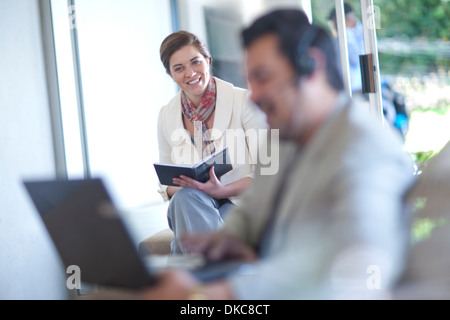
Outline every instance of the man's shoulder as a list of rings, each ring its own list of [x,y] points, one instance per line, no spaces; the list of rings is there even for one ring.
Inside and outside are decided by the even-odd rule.
[[[343,153],[354,152],[363,152],[368,155],[376,155],[376,153],[393,153],[404,154],[401,137],[388,127],[383,124],[382,115],[376,115],[370,108],[369,104],[364,100],[357,98],[353,98],[350,105],[342,109],[340,113],[335,119],[328,134],[330,139],[329,144],[335,146],[336,153],[340,149]]]

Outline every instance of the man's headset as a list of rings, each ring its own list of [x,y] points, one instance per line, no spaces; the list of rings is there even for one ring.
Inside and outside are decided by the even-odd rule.
[[[312,26],[308,26],[303,32],[303,34],[300,39],[298,44],[297,49],[295,60],[295,65],[297,70],[297,74],[299,78],[304,76],[308,76],[312,74],[315,68],[315,62],[313,58],[308,54],[309,49],[316,39],[319,33],[320,33],[320,29],[316,27]]]

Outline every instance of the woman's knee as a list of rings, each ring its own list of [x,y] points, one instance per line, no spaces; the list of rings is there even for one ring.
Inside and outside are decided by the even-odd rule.
[[[213,213],[217,216],[219,207],[216,200],[202,192],[198,190],[190,188],[183,188],[175,193],[170,202],[168,209],[168,216],[169,220],[188,219],[202,219],[204,218],[209,219],[208,217]]]
[[[178,203],[183,203],[186,201],[192,201],[192,199],[198,199],[205,198],[206,194],[196,189],[190,188],[183,188],[179,190],[172,196],[171,202],[170,200],[170,205]]]

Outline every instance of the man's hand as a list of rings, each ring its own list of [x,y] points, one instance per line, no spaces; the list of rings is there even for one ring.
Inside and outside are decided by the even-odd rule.
[[[157,283],[149,289],[142,291],[141,298],[145,300],[185,300],[189,298],[193,291],[199,284],[190,274],[185,271],[181,270],[167,270],[158,275]]]
[[[146,300],[189,300],[193,299],[224,300],[235,299],[229,283],[225,280],[221,280],[200,285],[190,274],[185,271],[179,270],[170,270],[164,272],[159,275],[156,285],[142,291],[139,296],[139,299]]]
[[[186,235],[180,239],[183,247],[187,252],[194,253],[204,254],[206,258],[212,261],[218,261],[228,259],[235,259],[249,262],[253,262],[258,258],[252,248],[239,239],[224,232],[213,233]]]

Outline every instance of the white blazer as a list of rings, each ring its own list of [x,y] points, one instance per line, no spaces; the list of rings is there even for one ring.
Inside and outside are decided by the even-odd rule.
[[[263,135],[258,133],[263,129],[267,130],[268,126],[266,120],[265,114],[253,104],[249,103],[247,90],[235,87],[231,84],[215,77],[217,91],[216,106],[213,127],[210,132],[216,151],[228,146],[233,169],[221,177],[220,181],[225,185],[239,180],[245,177],[253,177],[254,167],[258,158],[258,146]],[[159,159],[161,163],[184,164],[192,165],[201,160],[201,156],[195,148],[190,135],[184,126],[182,117],[181,90],[171,101],[160,110],[158,121],[158,129]],[[167,186],[161,184],[159,191],[165,201],[169,200],[167,193]],[[236,203],[236,196],[230,200]]]

